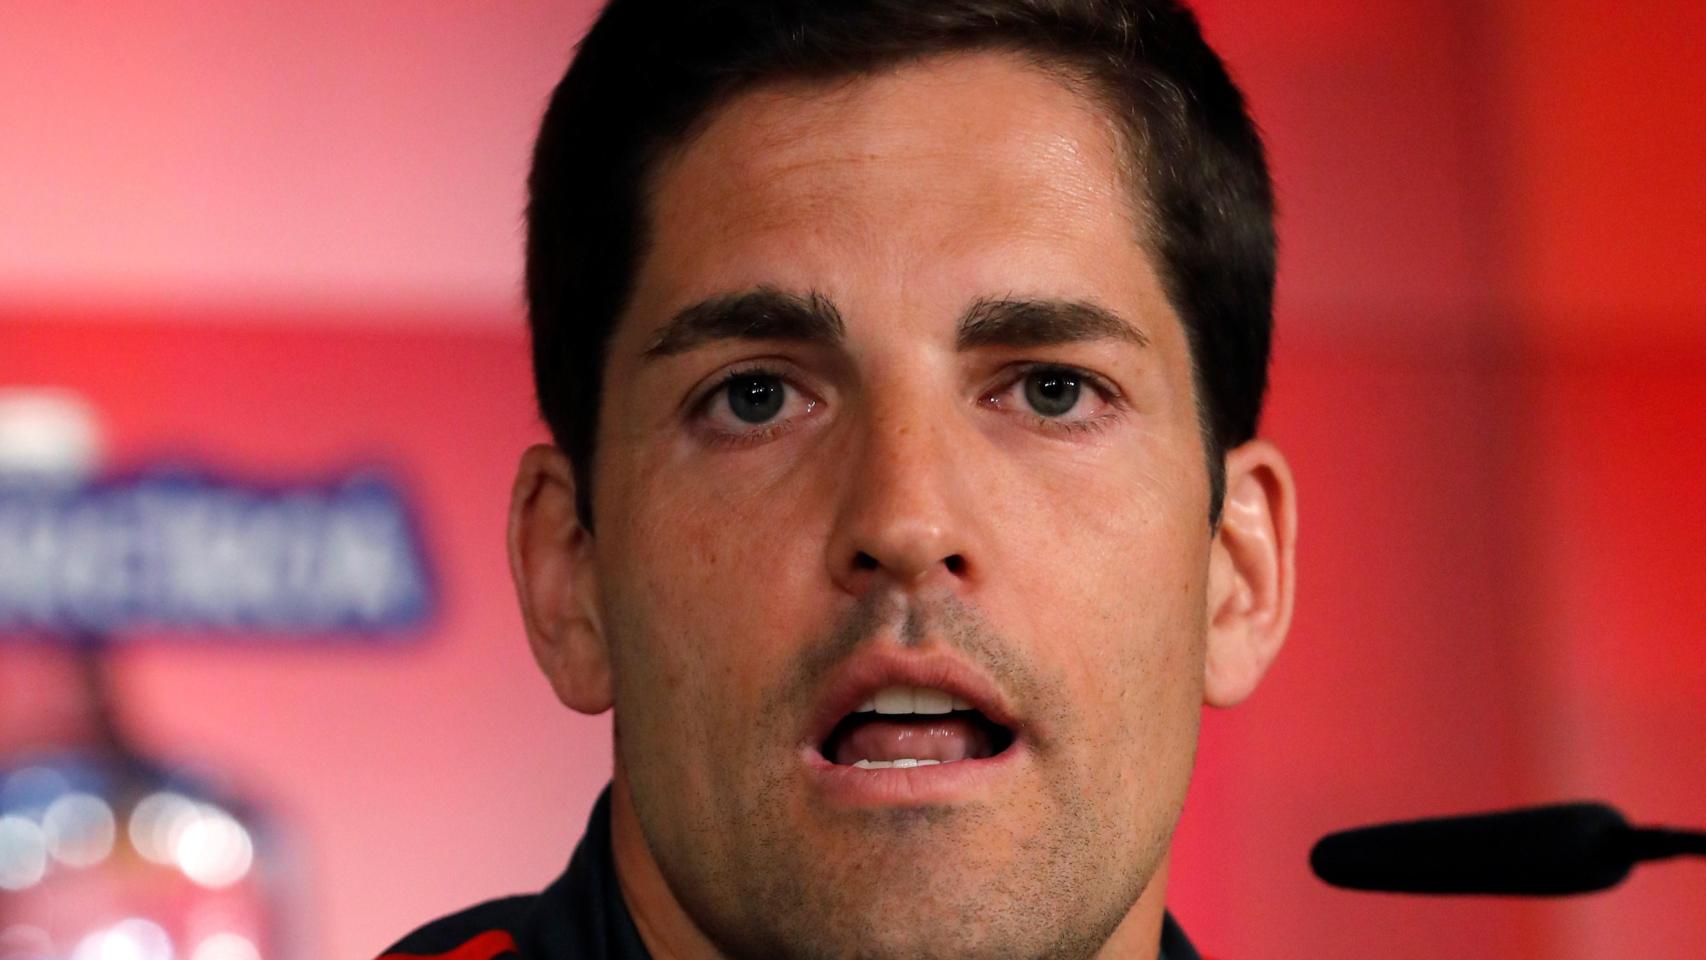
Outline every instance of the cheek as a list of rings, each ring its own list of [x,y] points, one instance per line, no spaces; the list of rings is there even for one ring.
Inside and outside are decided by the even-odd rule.
[[[700,464],[663,464],[631,478],[628,493],[619,506],[625,577],[703,610],[716,608],[715,598],[743,596],[798,571],[811,544],[815,515],[801,503],[802,493],[817,486],[810,477],[787,475],[761,460],[749,458],[736,469]],[[808,568],[814,573],[821,571],[821,562]]]
[[[1205,468],[1189,446],[1176,452],[1144,449],[1113,470],[1108,459],[1057,462],[1051,470],[1031,472],[1035,490],[1023,519],[1024,529],[1002,539],[1025,547],[1011,554],[1018,582],[1034,585],[1027,613],[1037,640],[1048,648],[1080,701],[1094,708],[1080,714],[1086,723],[1105,725],[1100,735],[1130,737],[1134,731],[1173,721],[1200,701],[1209,539]]]
[[[644,682],[650,709],[709,717],[717,713],[751,716],[757,699],[811,620],[795,581],[823,567],[801,555],[802,526],[781,497],[734,496],[724,485],[700,473],[689,482],[679,474],[650,469],[626,476],[625,493],[611,499],[608,528],[601,527],[600,578],[611,626],[619,686],[631,689]]]
[[[1005,464],[1004,504],[1029,527],[1030,547],[1044,547],[1049,563],[1093,580],[1102,576],[1124,581],[1124,588],[1100,594],[1105,599],[1127,596],[1133,587],[1148,592],[1181,588],[1195,558],[1184,553],[1193,548],[1206,557],[1208,518],[1206,467],[1194,443],[1178,443],[1177,430],[1147,432],[1139,428],[1106,447],[1050,450]]]

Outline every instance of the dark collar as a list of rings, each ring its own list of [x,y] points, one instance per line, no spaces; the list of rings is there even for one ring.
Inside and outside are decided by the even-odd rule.
[[[1188,939],[1180,926],[1169,912],[1164,914],[1158,960],[1201,960],[1200,956]]]
[[[619,889],[613,856],[610,827],[610,790],[608,785],[595,803],[584,834],[565,873],[536,900],[523,956],[543,960],[650,960]]]

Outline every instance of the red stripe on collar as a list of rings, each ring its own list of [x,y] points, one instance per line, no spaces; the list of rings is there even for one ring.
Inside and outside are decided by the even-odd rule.
[[[520,955],[512,935],[502,930],[490,930],[478,935],[447,952],[429,955],[392,953],[382,956],[378,960],[496,960],[506,954]]]

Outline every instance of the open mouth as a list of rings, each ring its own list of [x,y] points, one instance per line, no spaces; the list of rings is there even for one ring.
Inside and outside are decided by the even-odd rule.
[[[910,768],[992,758],[1011,747],[1015,740],[1013,730],[988,718],[970,702],[937,688],[890,685],[878,690],[836,724],[819,747],[822,756],[833,764],[868,769]]]

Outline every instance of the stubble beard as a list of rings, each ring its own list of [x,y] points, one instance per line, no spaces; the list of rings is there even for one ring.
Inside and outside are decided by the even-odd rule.
[[[928,960],[954,958],[969,960],[1086,960],[1098,954],[1152,877],[1158,857],[1150,856],[1121,876],[1117,864],[1098,862],[1099,840],[1079,811],[1070,809],[1043,834],[1015,844],[1013,860],[988,855],[975,840],[1004,826],[985,812],[926,810],[871,815],[857,836],[889,838],[880,856],[837,858],[798,855],[805,842],[774,820],[753,825],[739,845],[741,855],[715,863],[682,864],[685,883],[670,882],[674,889],[718,895],[680,898],[686,911],[727,956],[744,960]],[[939,835],[947,830],[970,841],[952,844],[952,857],[938,855],[948,844]],[[677,872],[659,863],[667,878]]]
[[[690,918],[726,956],[740,960],[1043,960],[1083,960],[1096,956],[1146,888],[1164,855],[1179,808],[1165,804],[1166,815],[1147,823],[1133,811],[1107,809],[1107,797],[1084,787],[1102,779],[1069,765],[1094,753],[1064,737],[1032,746],[1034,770],[1046,781],[1012,811],[979,804],[875,811],[831,811],[810,804],[790,763],[714,765],[706,785],[715,801],[681,809],[674,770],[628,745],[619,732],[616,751],[633,786],[633,800],[642,833],[670,890]],[[747,742],[761,746],[787,742],[785,724],[802,715],[794,709],[824,671],[841,662],[887,616],[864,604],[804,654],[773,703],[783,705],[746,732]],[[951,607],[932,613],[941,635],[1030,704],[1067,702],[1016,660],[1011,648],[961,609]],[[1040,825],[1022,836],[1015,823]]]

